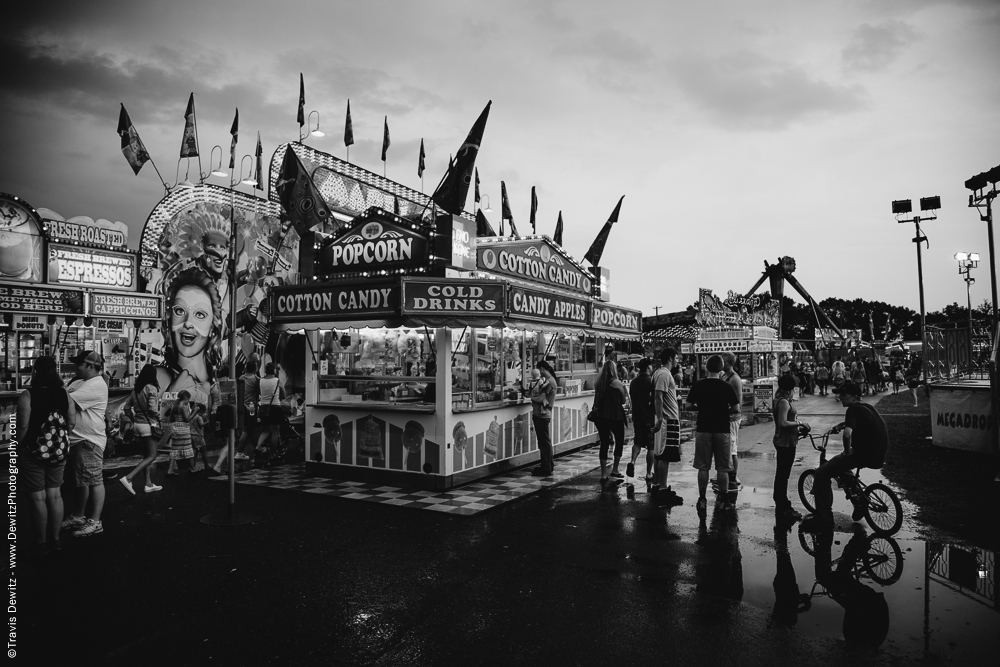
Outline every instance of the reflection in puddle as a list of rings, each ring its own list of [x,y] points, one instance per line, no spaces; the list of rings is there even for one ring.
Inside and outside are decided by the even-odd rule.
[[[707,591],[731,597],[737,587],[743,602],[771,611],[771,624],[790,627],[807,635],[828,637],[921,658],[994,661],[1000,650],[1000,606],[995,589],[996,561],[994,552],[913,540],[897,540],[866,532],[859,524],[853,533],[833,533],[824,538],[798,530],[776,529],[772,549],[747,549],[739,556],[740,568],[729,566],[728,573],[741,575],[738,587],[730,580],[725,590]],[[735,530],[712,526],[717,554],[706,554],[706,567],[713,568],[740,553]],[[714,573],[727,573],[727,567],[718,567]]]

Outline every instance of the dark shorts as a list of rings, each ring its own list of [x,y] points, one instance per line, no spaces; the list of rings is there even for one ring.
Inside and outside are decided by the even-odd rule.
[[[283,411],[282,407],[272,406],[260,409],[260,421],[262,426],[279,426],[283,421]]]
[[[652,449],[654,439],[653,426],[653,422],[647,422],[636,419],[633,424],[633,435],[634,445],[646,449]]]
[[[31,493],[41,492],[50,488],[60,488],[63,482],[65,461],[57,464],[42,463],[29,454],[21,457],[19,469],[22,482],[27,491]]]
[[[674,454],[668,452],[668,448],[677,448],[679,451],[680,443],[680,424],[679,420],[669,419],[663,419],[661,422],[661,428],[654,436],[654,453],[657,460],[666,461],[670,462],[675,460]]]

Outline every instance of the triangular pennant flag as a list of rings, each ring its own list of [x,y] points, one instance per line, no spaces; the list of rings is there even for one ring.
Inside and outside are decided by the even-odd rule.
[[[478,173],[478,168],[475,168],[475,173],[474,196],[474,203],[479,204],[481,200],[480,189],[480,179]]]
[[[400,215],[400,204],[398,198],[395,194],[393,197],[393,209],[394,215]]]
[[[384,163],[386,161],[386,157],[387,151],[390,145],[390,136],[387,121],[387,116],[385,116],[384,127],[384,132],[382,148],[381,159]]]
[[[193,92],[190,95],[184,115],[185,121],[185,125],[180,154],[181,158],[199,157],[199,151],[197,137],[195,111]]]
[[[300,128],[305,125],[305,103],[304,80],[303,74],[300,72],[300,89],[297,112],[297,121]]]
[[[502,209],[502,220],[509,220],[512,233],[515,238],[520,238],[516,228],[512,213],[511,212],[510,206],[504,181],[501,181]]]
[[[149,161],[150,157],[135,128],[123,104],[121,104],[120,116],[117,131],[121,138],[121,150],[136,175],[138,174],[144,164]]]
[[[350,102],[348,99],[347,106],[347,110],[345,126],[344,139],[345,146],[348,147],[354,144],[353,126],[350,107]]]
[[[460,214],[464,208],[469,187],[472,183],[475,165],[492,102],[490,101],[485,107],[471,129],[465,141],[460,148],[456,156],[454,167],[450,166],[444,178],[432,196],[433,200],[446,211],[455,215]]]
[[[286,149],[279,177],[275,186],[283,209],[291,224],[302,238],[313,227],[317,225],[323,226],[333,219],[330,210],[317,189],[305,166],[289,145]]]
[[[256,183],[254,187],[255,189],[263,191],[264,189],[264,181],[262,165],[262,154],[263,154],[260,134],[258,131],[258,139],[255,156],[256,158],[256,173],[255,177]]]
[[[418,168],[417,172],[418,176],[422,178],[425,167],[425,161],[426,153],[425,155],[424,142],[422,138],[421,140],[420,149],[418,161]]]
[[[532,186],[531,193],[530,223],[532,230],[532,235],[536,234],[536,216],[538,203],[537,199],[535,186]]]
[[[497,234],[480,208],[476,213],[477,229],[477,237],[495,237]]]
[[[563,233],[564,225],[561,211],[559,211],[557,223],[553,237],[553,242],[561,246],[562,246],[563,242]]]
[[[618,219],[622,202],[625,196],[622,196],[616,206],[613,212],[583,258],[588,261],[595,267],[599,266],[600,261],[612,226]]]
[[[231,142],[230,161],[229,168],[232,170],[235,166],[235,160],[236,148],[238,137],[239,113],[237,107],[231,130]]]

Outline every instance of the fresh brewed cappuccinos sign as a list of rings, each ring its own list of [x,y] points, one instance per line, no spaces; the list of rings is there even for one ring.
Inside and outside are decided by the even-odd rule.
[[[480,245],[477,249],[477,264],[480,269],[547,284],[556,287],[585,294],[590,297],[592,289],[592,276],[567,260],[557,246],[543,237],[542,239],[503,241]]]

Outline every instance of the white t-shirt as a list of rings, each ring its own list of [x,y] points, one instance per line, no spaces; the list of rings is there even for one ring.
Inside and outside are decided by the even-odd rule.
[[[279,382],[278,378],[265,378],[260,379],[259,388],[259,406],[263,409],[270,407],[280,407],[281,403],[279,391]]]
[[[86,441],[102,451],[106,445],[106,430],[105,417],[108,400],[108,385],[101,376],[96,376],[88,380],[73,380],[68,389],[69,395],[77,407],[76,423],[74,429],[70,432],[69,437],[71,444],[75,444]]]
[[[676,395],[676,384],[671,372],[664,367],[660,367],[653,375],[654,392],[664,392],[663,409],[663,413],[659,415],[661,419],[668,419],[679,420],[679,410]]]

